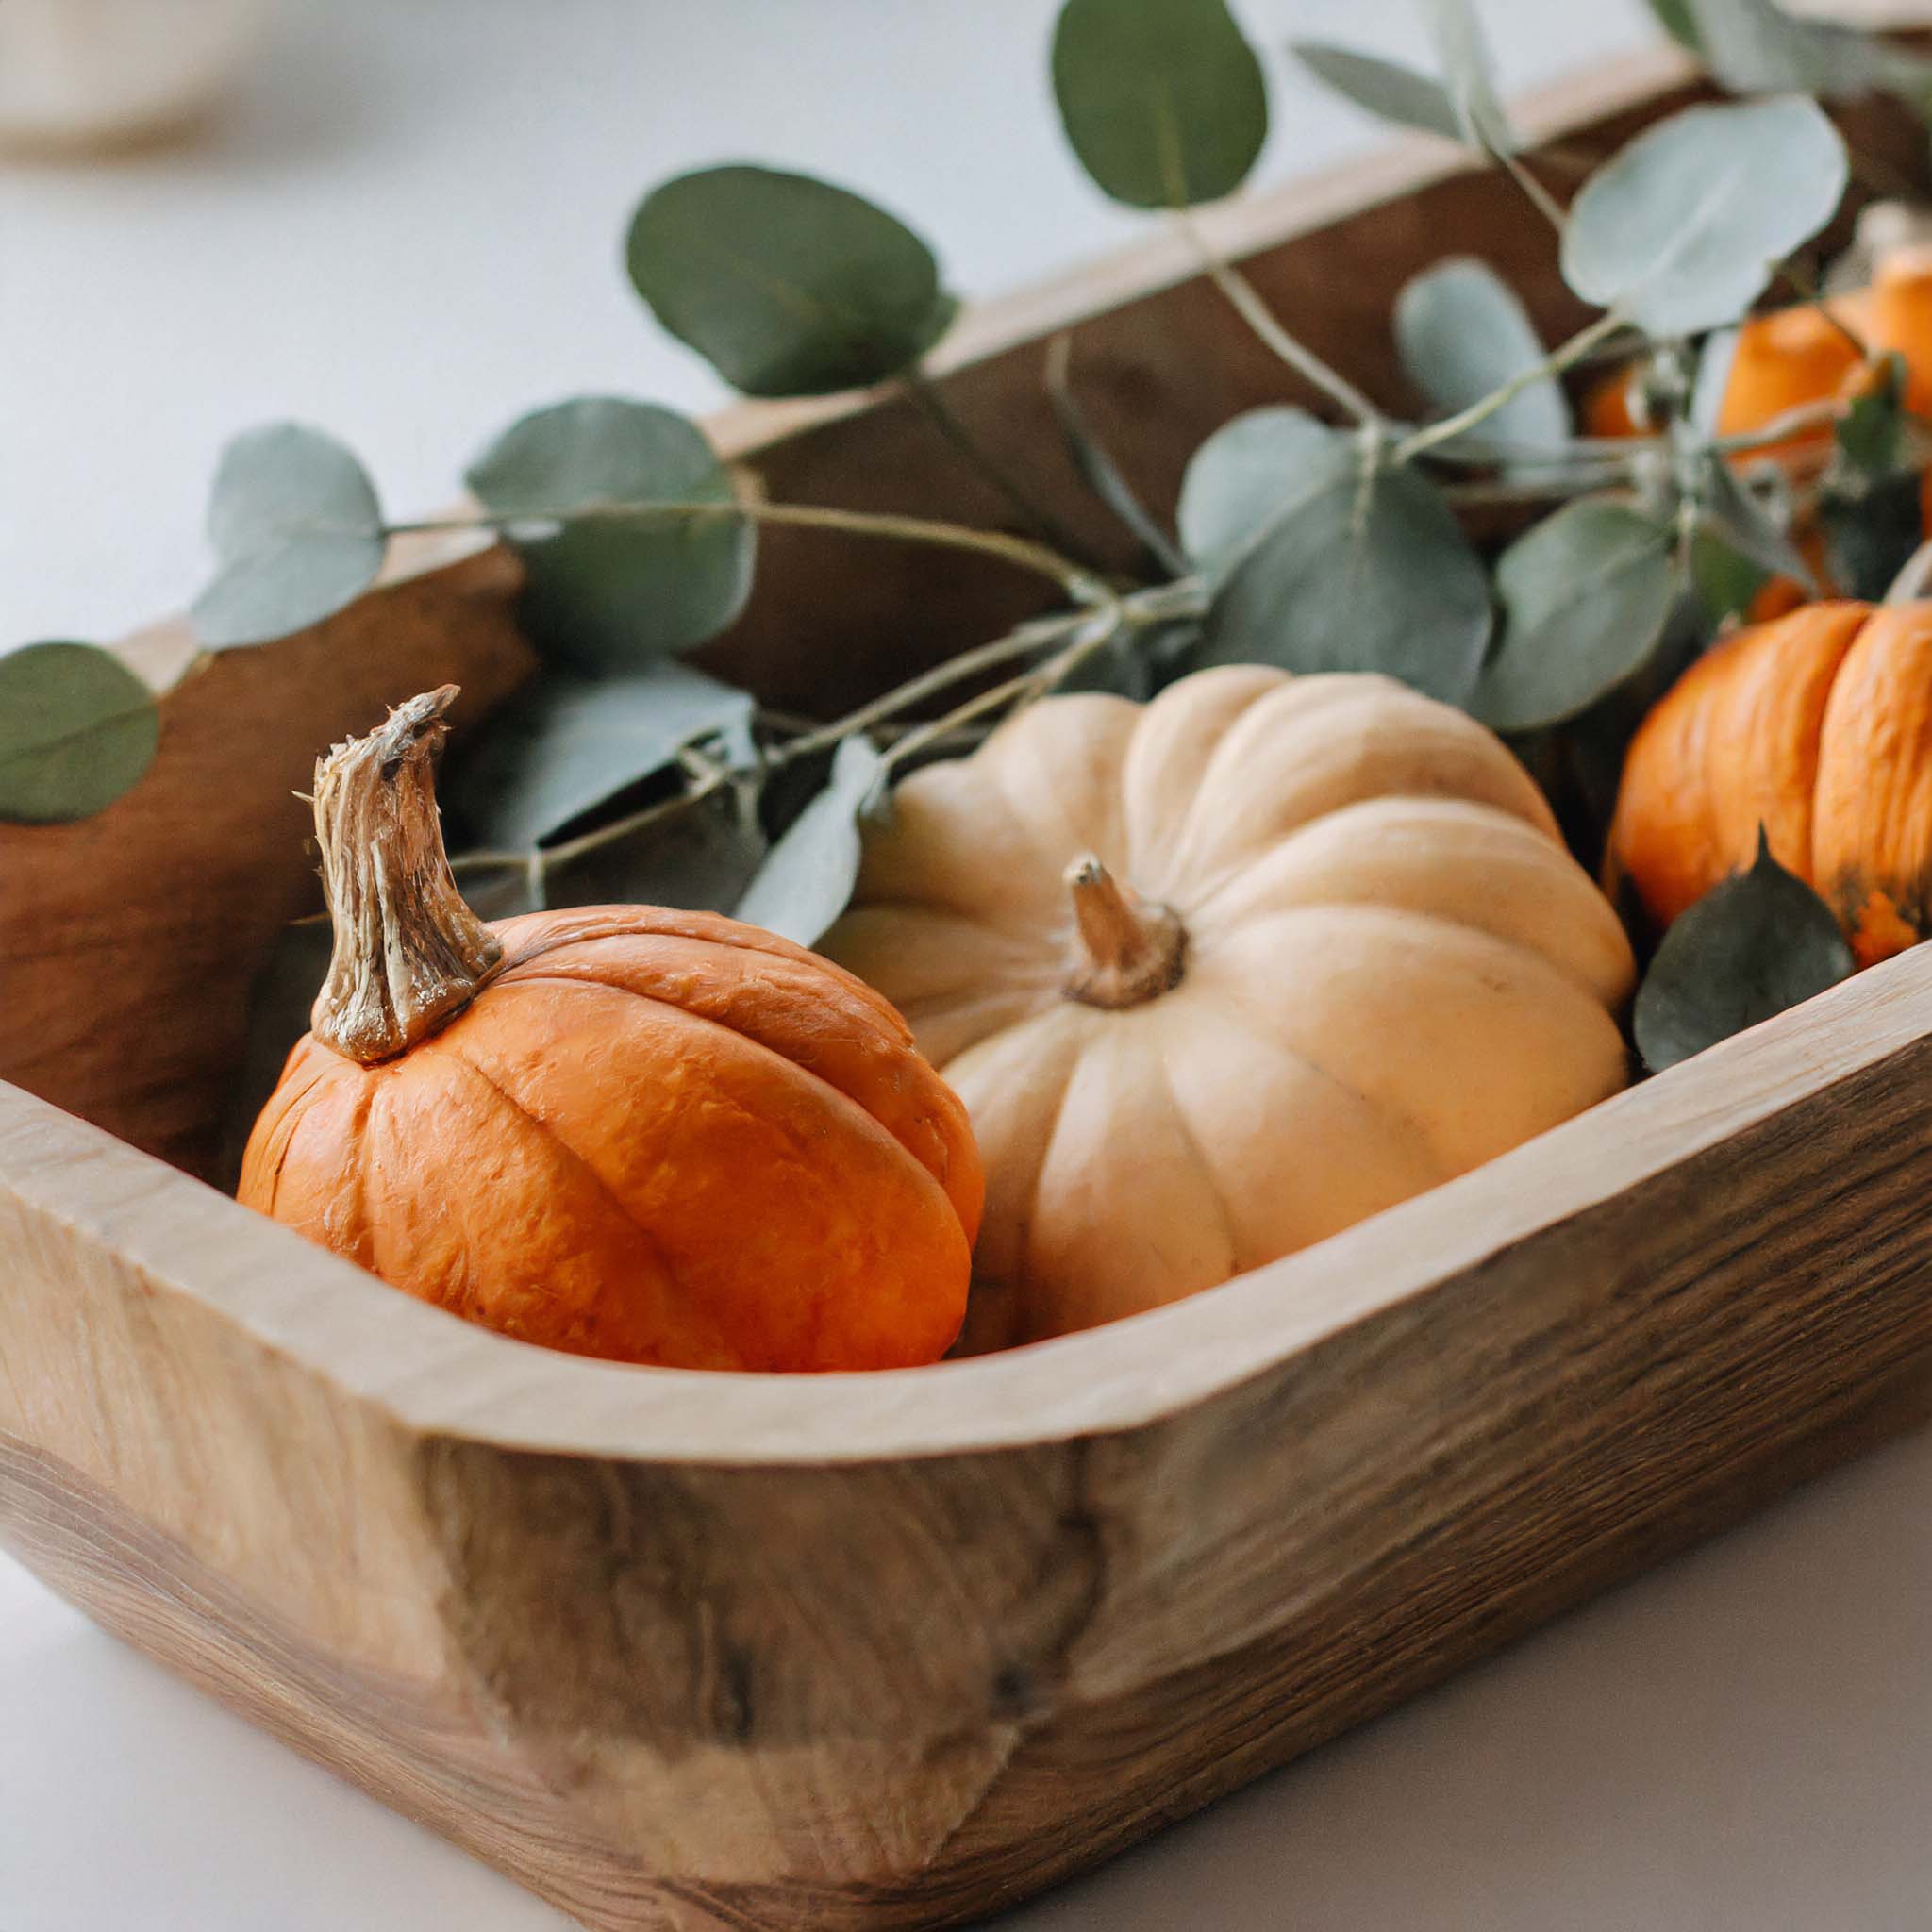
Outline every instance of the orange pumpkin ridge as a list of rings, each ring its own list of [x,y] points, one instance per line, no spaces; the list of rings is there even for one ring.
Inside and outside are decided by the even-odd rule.
[[[1762,823],[1774,858],[1819,891],[1840,919],[1860,964],[1875,963],[1924,937],[1932,908],[1932,604],[1883,608],[1840,601],[1805,607],[1784,618],[1741,631],[1691,666],[1644,720],[1627,752],[1606,861],[1607,884],[1630,889],[1659,931],[1718,883],[1750,865]]]
[[[984,1181],[963,1106],[914,1049],[907,1024],[876,992],[799,946],[717,915],[633,907],[587,908],[484,924],[459,900],[443,854],[430,775],[449,692],[403,706],[380,730],[335,751],[317,767],[317,824],[338,945],[310,1035],[298,1044],[249,1141],[239,1197],[420,1298],[523,1340],[612,1359],[693,1368],[814,1370],[905,1366],[939,1358],[962,1318]]]

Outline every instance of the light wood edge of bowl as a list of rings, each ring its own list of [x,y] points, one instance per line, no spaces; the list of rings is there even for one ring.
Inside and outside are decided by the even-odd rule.
[[[213,1191],[16,1089],[0,1084],[0,1170],[7,1191],[35,1213],[78,1232],[152,1291],[188,1297],[415,1431],[519,1448],[660,1462],[812,1465],[985,1451],[1134,1429],[1190,1409],[1380,1310],[1443,1288],[1503,1249],[1559,1231],[1565,1224],[1932,1034],[1932,946],[1911,951],[1436,1190],[1311,1248],[1190,1300],[1094,1331],[996,1356],[908,1371],[815,1377],[720,1374],[614,1366],[550,1353],[468,1325],[397,1292]]]

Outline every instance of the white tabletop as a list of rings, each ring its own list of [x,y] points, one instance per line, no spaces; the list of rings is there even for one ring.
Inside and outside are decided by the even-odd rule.
[[[181,603],[200,576],[199,497],[220,440],[246,423],[296,414],[345,435],[399,508],[438,503],[474,446],[526,406],[586,391],[629,391],[703,408],[718,391],[640,312],[615,268],[618,232],[637,192],[674,169],[724,158],[769,158],[847,179],[898,208],[939,244],[956,288],[990,293],[1132,234],[1134,219],[1102,206],[1059,150],[1041,72],[1052,0],[891,7],[875,0],[341,0],[292,7],[229,117],[199,146],[92,170],[0,170],[0,638],[108,637]],[[1015,1917],[1026,1928],[1341,1932],[1901,1932],[1932,1924],[1932,1541],[1922,1532],[1932,1438],[1887,1451]],[[107,1639],[0,1557],[0,1932],[537,1931],[564,1923],[532,1898],[268,1740]],[[1517,86],[1631,43],[1647,30],[1641,0],[1484,0]],[[1272,46],[1292,27],[1398,51],[1418,39],[1407,0],[1251,0],[1241,10]],[[1275,177],[1332,161],[1375,137],[1276,65]]]

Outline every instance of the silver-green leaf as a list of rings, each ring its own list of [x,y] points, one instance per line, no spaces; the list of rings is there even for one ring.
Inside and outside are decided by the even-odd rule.
[[[110,653],[82,642],[50,641],[27,645],[0,656],[0,820],[29,824],[67,823],[98,812],[136,784],[151,764],[159,738],[159,712],[147,685]]]
[[[753,705],[751,695],[673,660],[663,658],[630,675],[593,680],[550,672],[503,707],[477,732],[453,749],[442,787],[453,814],[476,844],[514,851],[538,842],[669,764],[685,745],[723,736],[734,760],[743,758]]]
[[[1055,29],[1051,64],[1054,92],[1068,140],[1086,172],[1111,199],[1141,208],[1185,208],[1224,197],[1241,184],[1263,148],[1268,127],[1266,87],[1260,63],[1222,0],[1065,0]]]
[[[860,820],[874,808],[886,774],[883,758],[868,739],[855,735],[840,742],[826,787],[808,805],[774,847],[736,909],[738,918],[807,946],[813,945],[845,908],[857,880],[861,852]]]
[[[1479,401],[1542,360],[1545,351],[1519,297],[1488,264],[1473,257],[1448,258],[1409,280],[1399,294],[1394,312],[1395,341],[1407,375],[1430,403],[1446,416]],[[1489,418],[1484,430],[1493,437],[1532,448],[1560,448],[1570,441],[1573,425],[1570,406],[1556,376],[1545,376],[1520,392]]]
[[[1587,182],[1571,207],[1562,244],[1562,274],[1584,299],[1615,310],[1657,337],[1693,334],[1738,320],[1766,285],[1775,264],[1826,224],[1843,193],[1848,170],[1843,140],[1814,101],[1794,95],[1746,103],[1686,108],[1641,134]]]
[[[1675,591],[1671,531],[1630,506],[1613,498],[1585,498],[1566,505],[1514,541],[1500,558],[1495,580],[1504,616],[1500,642],[1485,668],[1472,708],[1498,731],[1525,731],[1557,724],[1576,716],[1642,666],[1657,647]]]
[[[510,533],[528,574],[522,609],[525,626],[545,658],[591,673],[627,669],[651,657],[693,647],[714,636],[738,617],[751,591],[756,545],[755,526],[741,516],[634,517],[621,512],[665,504],[728,505],[735,502],[731,478],[697,425],[670,409],[626,398],[582,397],[530,412],[509,427],[470,466],[466,481],[486,508],[498,515],[530,518],[533,528]],[[570,520],[549,527],[535,527],[560,512]]]
[[[1462,135],[1469,144],[1491,154],[1513,153],[1515,142],[1496,92],[1493,58],[1471,0],[1426,0],[1426,12],[1439,60]]]
[[[1208,533],[1231,546],[1208,613],[1198,663],[1265,662],[1297,672],[1382,672],[1450,703],[1466,704],[1475,688],[1492,619],[1487,575],[1446,503],[1429,480],[1409,467],[1392,467],[1355,437],[1326,430],[1313,440],[1300,423],[1274,422],[1283,455],[1272,476],[1257,458],[1268,425],[1246,422],[1244,434],[1222,445],[1232,452],[1233,475],[1221,477],[1209,445],[1197,453],[1191,479],[1197,504],[1210,496],[1217,511]]]
[[[1395,62],[1327,42],[1297,40],[1289,42],[1289,51],[1305,68],[1332,91],[1382,120],[1460,142],[1464,129],[1453,96],[1438,79]]]
[[[1854,972],[1854,957],[1830,909],[1814,891],[1773,859],[1761,832],[1758,855],[1751,870],[1718,886],[1678,918],[1664,937],[1638,995],[1633,1017],[1636,1041],[1646,1066],[1660,1072],[1839,983]]]
[[[1197,569],[1210,577],[1222,576],[1261,537],[1313,468],[1329,463],[1336,434],[1304,408],[1269,405],[1232,418],[1196,449],[1185,472],[1177,513],[1177,525],[1183,548]]]
[[[208,503],[208,533],[218,560],[217,575],[192,605],[192,620],[201,641],[212,650],[259,643],[308,627],[338,612],[369,587],[381,569],[387,546],[380,508],[374,487],[355,456],[340,442],[316,428],[281,423],[243,433],[227,443],[219,461]]]
[[[629,231],[625,255],[632,282],[665,328],[705,357],[729,383],[748,395],[785,396],[827,393],[877,383],[914,364],[946,329],[958,305],[941,287],[936,260],[925,243],[895,217],[853,192],[808,175],[745,164],[688,173],[658,187],[640,204]]]

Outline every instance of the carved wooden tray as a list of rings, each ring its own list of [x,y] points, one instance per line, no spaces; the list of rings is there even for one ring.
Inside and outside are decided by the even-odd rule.
[[[506,694],[528,666],[511,620],[515,566],[492,551],[458,560],[419,552],[350,612],[284,645],[217,658],[172,690],[155,771],[103,816],[66,828],[1,828],[0,1084],[0,1539],[95,1618],[304,1750],[598,1927],[874,1927],[952,1924],[1022,1898],[1285,1760],[1926,1410],[1932,1385],[1932,947],[1912,952],[1443,1188],[1218,1291],[1086,1336],[918,1372],[796,1380],[632,1370],[549,1355],[458,1324],[301,1242],[181,1170],[209,1167],[251,976],[280,924],[311,896],[297,790],[320,741],[369,724],[386,701],[454,677],[477,708]],[[1075,363],[1103,434],[1151,496],[1171,503],[1186,451],[1231,413],[1284,393],[1283,376],[1161,242],[971,319],[947,348],[954,405],[1104,541],[1059,451],[1038,377],[1044,338],[1076,323]],[[1219,214],[1220,239],[1314,345],[1385,399],[1400,398],[1382,320],[1402,279],[1456,245],[1495,259],[1554,337],[1576,320],[1540,230],[1517,217],[1507,184],[1422,143]],[[832,708],[1021,615],[1033,586],[988,566],[873,550],[858,571],[817,540],[771,531],[754,609],[714,656],[790,704]],[[718,433],[778,497],[996,518],[900,404],[864,399],[734,411]],[[1529,106],[1526,124],[1596,151],[1683,97],[1684,69],[1661,52]],[[167,626],[126,648],[158,680],[188,656]],[[1909,138],[1874,121],[1865,145]]]

